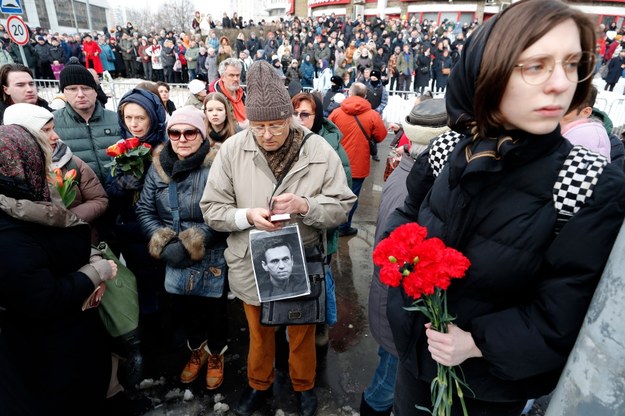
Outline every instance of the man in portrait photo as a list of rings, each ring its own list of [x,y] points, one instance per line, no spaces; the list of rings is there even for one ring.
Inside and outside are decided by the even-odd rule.
[[[267,238],[262,241],[263,245],[262,254],[260,256],[260,266],[266,273],[258,272],[256,277],[258,286],[260,301],[264,302],[304,295],[309,293],[309,289],[306,275],[304,272],[303,261],[299,265],[294,258],[294,250],[288,240],[284,238],[285,236]]]

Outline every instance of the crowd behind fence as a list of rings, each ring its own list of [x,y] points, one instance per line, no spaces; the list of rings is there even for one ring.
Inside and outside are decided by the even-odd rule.
[[[619,135],[625,130],[625,96],[616,93],[601,91],[596,101],[595,107],[605,112],[613,122],[613,133]],[[389,90],[388,104],[383,113],[383,118],[386,123],[401,123],[409,113],[414,104],[418,94],[412,91],[403,91]],[[106,107],[116,112],[117,104],[124,94],[144,80],[136,80],[115,80],[111,82],[102,81],[101,85],[106,94],[110,97]],[[40,97],[50,102],[59,94],[59,80],[35,80]],[[183,107],[189,95],[187,84],[170,84],[170,98],[177,107]],[[445,93],[434,93],[434,97],[443,97]]]

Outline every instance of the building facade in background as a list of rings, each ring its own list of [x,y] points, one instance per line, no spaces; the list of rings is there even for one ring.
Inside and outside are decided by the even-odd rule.
[[[294,3],[294,13],[299,16],[320,16],[326,14],[334,13],[338,16],[347,16],[354,17],[360,14],[368,17],[377,16],[384,16],[394,18],[412,18],[415,14],[420,22],[425,19],[439,23],[446,19],[450,21],[467,23],[475,20],[482,21],[499,12],[518,0],[356,0],[288,0]],[[566,2],[583,11],[596,17],[598,23],[603,23],[607,25],[614,21],[619,28],[625,24],[625,0],[570,0]]]
[[[85,32],[91,30],[96,30],[100,31],[104,26],[109,27],[109,22],[107,14],[109,7],[108,0],[22,0],[22,5],[25,13],[21,16],[31,29],[39,27],[51,32],[70,33]],[[0,20],[4,25],[9,15],[0,13]]]

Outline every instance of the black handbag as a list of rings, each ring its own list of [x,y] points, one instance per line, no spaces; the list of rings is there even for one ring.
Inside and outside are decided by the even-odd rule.
[[[306,266],[310,283],[311,292],[310,294],[288,299],[278,300],[261,303],[261,308],[260,321],[262,325],[270,326],[289,325],[304,325],[324,323],[326,319],[326,290],[325,273],[322,254],[320,248],[315,246],[310,249],[306,248]]]

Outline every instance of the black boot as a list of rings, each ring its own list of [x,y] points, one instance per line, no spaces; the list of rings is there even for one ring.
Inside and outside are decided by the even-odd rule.
[[[377,411],[370,406],[366,401],[364,397],[364,392],[361,399],[360,410],[360,416],[390,416],[392,409],[392,405],[391,407],[384,411]]]
[[[271,396],[272,388],[263,391],[254,389],[247,385],[241,396],[235,410],[238,415],[243,416],[249,416],[257,410],[266,404],[266,400]]]
[[[297,397],[298,401],[297,405],[298,415],[301,416],[314,416],[317,411],[317,397],[314,388],[309,390],[300,392],[296,392]]]

